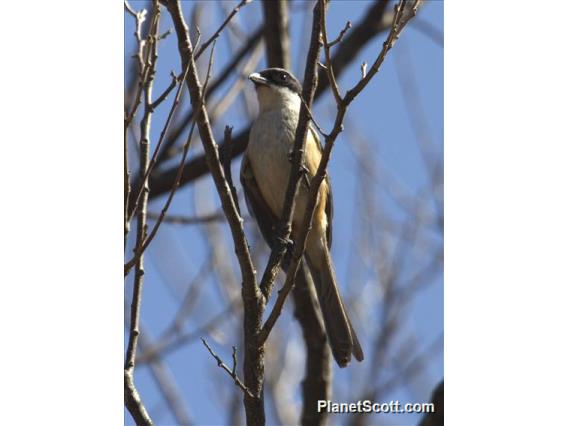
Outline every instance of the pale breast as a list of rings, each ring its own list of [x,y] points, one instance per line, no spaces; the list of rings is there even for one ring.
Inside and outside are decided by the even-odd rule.
[[[288,153],[292,150],[296,122],[289,118],[284,119],[278,110],[261,114],[257,119],[252,127],[247,152],[258,185],[264,198],[274,213],[280,214],[291,168]]]
[[[288,154],[292,151],[298,116],[291,116],[283,117],[280,111],[272,111],[261,114],[254,123],[251,130],[247,154],[256,180],[263,197],[272,210],[277,216],[281,215],[282,208],[288,183],[291,166]],[[306,161],[309,171],[308,175],[310,179],[315,173],[321,157],[319,150],[314,144],[318,143],[311,137],[307,137],[306,153],[312,154]],[[300,185],[299,193],[297,194],[295,212],[293,222],[296,228],[301,224],[307,203],[308,193],[305,185]],[[315,224],[325,229],[327,225],[323,204],[317,207]],[[325,181],[321,188],[320,193],[327,193]]]

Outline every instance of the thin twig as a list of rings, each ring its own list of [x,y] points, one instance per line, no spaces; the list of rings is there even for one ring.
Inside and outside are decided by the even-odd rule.
[[[140,104],[142,91],[145,83],[147,73],[145,71],[142,59],[142,51],[144,44],[141,35],[141,27],[146,18],[146,9],[139,12],[134,11],[130,4],[125,0],[124,5],[125,9],[130,15],[134,17],[136,24],[135,36],[138,43],[139,69],[139,74],[140,78],[131,114],[129,114],[125,106],[124,127],[124,198],[124,247],[126,247],[126,242],[128,234],[130,230],[129,209],[129,205],[131,192],[131,188],[128,152],[128,130],[139,104]]]
[[[125,405],[132,416],[137,425],[146,425],[151,426],[153,423],[148,413],[143,404],[139,394],[133,382],[133,376],[124,371],[124,383]]]
[[[345,34],[352,26],[352,25],[351,21],[347,21],[345,26],[341,31],[337,38],[334,40],[328,43],[327,46],[331,48],[332,47],[337,44],[341,42]]]
[[[231,144],[232,132],[233,128],[229,125],[225,126],[224,139],[225,144],[229,147],[227,151],[221,156],[221,159],[225,175],[235,204],[238,209],[238,201],[236,188],[234,186],[232,177],[231,166]],[[240,209],[237,213],[241,214]]]
[[[127,237],[130,230],[130,223],[128,219],[129,205],[129,201],[131,189],[130,175],[128,153],[128,129],[125,125],[124,130],[124,150],[123,154],[124,168],[124,228],[124,247],[126,248]]]
[[[184,149],[178,170],[178,174],[174,185],[171,190],[167,200],[151,232],[145,240],[143,245],[135,251],[135,254],[133,258],[125,264],[125,274],[127,274],[131,267],[136,263],[136,259],[140,257],[147,248],[155,236],[165,216],[177,189],[183,172],[183,168],[189,149],[196,123],[195,121],[191,128],[190,133],[184,146]],[[205,88],[209,81],[211,74],[214,52],[216,43],[214,42],[211,52],[208,66],[207,75],[204,86]],[[184,81],[187,74],[188,68],[186,68],[186,72],[184,74]],[[161,136],[160,141],[163,140]]]
[[[264,37],[267,63],[268,67],[278,67],[286,69],[290,69],[290,55],[288,27],[288,2],[284,1],[262,1],[263,18],[265,23],[264,32]]]
[[[431,39],[434,42],[438,45],[442,47],[444,46],[444,35],[442,31],[423,18],[417,17],[413,22],[411,28],[414,28]]]
[[[141,307],[144,269],[144,256],[139,256],[135,263],[135,270],[131,308],[129,337],[124,368],[124,379],[125,405],[138,425],[149,425],[153,424],[136,389],[134,382],[134,372],[138,340],[140,333],[140,311]],[[154,13],[150,30],[148,50],[147,79],[144,84],[145,102],[144,116],[141,122],[140,161],[140,175],[144,176],[149,163],[150,143],[150,129],[152,114],[151,101],[153,84],[157,59],[157,35],[159,30],[160,10],[159,3],[154,1]],[[143,193],[141,201],[141,207],[138,213],[136,244],[136,248],[140,248],[145,238],[147,231],[146,217],[148,200],[148,187],[146,183],[143,187]]]
[[[169,28],[169,29],[157,37],[158,41],[160,41],[166,39],[172,32],[173,31],[172,28]]]
[[[301,101],[304,106],[306,107],[308,115],[310,120],[314,125],[320,134],[325,137],[327,136],[327,132],[326,134],[321,127],[317,122],[306,102],[303,98],[304,97],[300,96]]]
[[[185,321],[195,306],[196,306],[204,286],[213,271],[213,253],[210,253],[204,260],[202,265],[195,276],[188,285],[184,296],[169,326],[165,328],[162,336],[171,336],[180,333],[183,329]]]
[[[443,346],[444,340],[443,334],[440,334],[428,345],[424,351],[414,356],[411,361],[407,362],[397,373],[388,380],[378,385],[372,392],[373,397],[370,399],[376,399],[375,396],[386,395],[395,388],[398,384],[403,383],[405,379],[414,374],[418,370],[420,369],[423,364],[425,359],[436,354]]]
[[[151,104],[151,108],[155,110],[162,102],[166,100],[168,96],[178,84],[183,76],[182,75],[178,76],[172,71],[170,74],[172,80],[170,84],[158,98]]]
[[[141,184],[141,189],[147,182],[148,178],[152,171],[156,163],[158,153],[160,149],[174,114],[180,102],[183,84],[187,76],[188,69],[186,67],[180,79],[175,78],[176,85],[178,85],[178,89],[173,103],[168,114],[166,121],[162,130],[157,144],[149,164],[149,166],[144,175]],[[134,204],[130,210],[130,216],[134,215],[138,206],[141,193],[141,190],[140,190],[134,200]],[[156,104],[160,98],[158,100],[151,104],[151,109],[154,109]]]
[[[139,12],[135,12],[129,4],[125,0],[125,10],[135,18],[136,22],[136,28],[134,34],[138,44],[138,50],[135,56],[138,60],[139,76],[139,81],[133,104],[130,113],[126,114],[125,121],[125,128],[128,128],[134,117],[138,108],[141,103],[142,92],[147,80],[149,77],[149,62],[150,49],[146,48],[149,41],[142,38],[142,25],[146,18],[147,12],[144,8]]]
[[[304,261],[298,273],[293,291],[294,305],[294,315],[301,327],[306,349],[304,380],[302,382],[302,404],[301,425],[323,425],[327,416],[325,410],[317,410],[317,400],[327,400],[331,398],[332,376],[331,351],[327,342],[325,328],[321,314],[318,308],[317,297],[314,290],[314,286],[310,279],[310,275]]]
[[[221,33],[234,16],[238,13],[241,8],[253,0],[242,0],[230,13],[222,24],[214,34],[197,50],[197,43],[196,46],[197,53],[195,53],[195,60],[197,60],[206,49],[219,37]]]
[[[411,7],[407,8],[408,1],[401,0],[395,7],[395,14],[389,35],[383,45],[383,48],[368,72],[352,89],[348,90],[343,101],[344,103],[348,104],[366,87],[369,82],[378,71],[384,60],[389,50],[393,47],[401,32],[408,22],[416,15],[418,8],[421,4],[421,0],[415,0]]]
[[[224,114],[239,96],[247,96],[248,92],[243,90],[243,87],[249,82],[248,77],[252,71],[256,69],[259,62],[262,56],[262,47],[259,43],[254,49],[252,53],[243,66],[235,70],[237,77],[234,81],[231,86],[219,100],[211,109],[210,116],[213,124],[222,114]],[[245,102],[245,104],[247,114],[250,110]],[[231,159],[233,158],[232,149],[230,149],[231,153]]]
[[[166,362],[157,356],[149,366],[151,373],[154,379],[170,409],[170,410],[176,421],[177,425],[184,426],[189,426],[194,423],[191,419],[185,405],[183,397],[176,383],[175,379]],[[145,329],[143,329],[140,338],[140,349],[144,350],[153,344]]]
[[[232,300],[224,309],[204,324],[191,332],[187,332],[178,336],[168,336],[162,338],[138,357],[138,364],[144,364],[150,362],[160,356],[166,355],[199,338],[205,333],[209,333],[215,327],[219,325],[229,317],[233,310],[232,306],[233,302]]]
[[[135,19],[137,18],[137,14],[130,5],[128,1],[126,0],[124,0],[124,2],[125,10],[132,15]]]
[[[323,42],[323,46],[326,60],[326,64],[325,70],[328,76],[333,95],[338,105],[341,101],[341,96],[339,88],[336,80],[331,62],[331,58],[330,49],[331,45],[328,41],[327,37],[326,20],[325,13],[323,13],[321,19],[322,32]],[[338,39],[339,41],[342,37],[341,33]],[[343,32],[347,30],[347,25]],[[350,24],[350,22],[347,23]]]
[[[256,398],[253,393],[249,390],[239,378],[236,372],[237,359],[236,356],[236,347],[234,346],[232,347],[233,351],[233,365],[231,370],[212,349],[203,337],[201,340],[210,353],[216,361],[218,366],[228,373],[233,379],[235,384],[236,385],[251,398]]]
[[[140,256],[135,259],[134,265],[136,266],[134,280],[129,339],[125,363],[125,371],[133,371],[135,364],[136,350],[139,333],[139,325],[141,298],[144,270],[143,256]],[[141,122],[140,161],[140,174],[143,176],[149,163],[150,139],[150,129],[152,114],[152,109],[150,108],[153,83],[153,79],[157,56],[157,50],[155,40],[151,35],[150,40],[149,50],[152,54],[149,60],[149,78],[144,86],[145,100],[145,107],[144,116]],[[147,230],[146,220],[148,197],[148,190],[147,185],[143,189],[141,208],[138,213],[136,247],[138,249],[142,246]],[[155,11],[150,32],[154,35],[158,33],[158,25],[160,13],[159,5],[155,2]]]

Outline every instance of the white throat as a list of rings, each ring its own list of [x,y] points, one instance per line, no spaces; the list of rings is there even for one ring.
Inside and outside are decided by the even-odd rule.
[[[266,86],[259,85],[256,89],[259,106],[259,113],[275,110],[280,110],[284,109],[298,112],[300,108],[301,102],[299,95],[298,95],[287,88],[282,87]]]

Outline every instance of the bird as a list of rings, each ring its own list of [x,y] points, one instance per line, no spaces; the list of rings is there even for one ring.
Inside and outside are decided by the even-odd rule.
[[[278,223],[282,215],[285,195],[291,170],[290,156],[293,148],[301,104],[302,86],[296,77],[286,69],[274,67],[250,74],[249,79],[255,86],[259,108],[259,113],[251,128],[248,144],[241,164],[240,178],[249,212],[256,221],[267,244],[272,248],[277,237]],[[340,367],[347,367],[353,355],[358,362],[364,360],[364,354],[341,297],[331,255],[333,203],[330,179],[326,176],[320,187],[311,230],[308,234],[304,257],[313,279],[330,347],[335,360]],[[310,122],[306,139],[304,159],[305,179],[301,179],[295,201],[295,208],[291,222],[292,228],[291,236],[294,241],[301,226],[308,202],[309,183],[315,175],[322,156],[322,147],[317,134]],[[285,271],[288,267],[286,257],[282,264]]]

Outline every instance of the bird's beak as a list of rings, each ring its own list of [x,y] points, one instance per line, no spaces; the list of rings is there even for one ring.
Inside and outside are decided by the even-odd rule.
[[[268,80],[258,73],[251,73],[248,78],[256,85],[264,85],[268,86]]]

